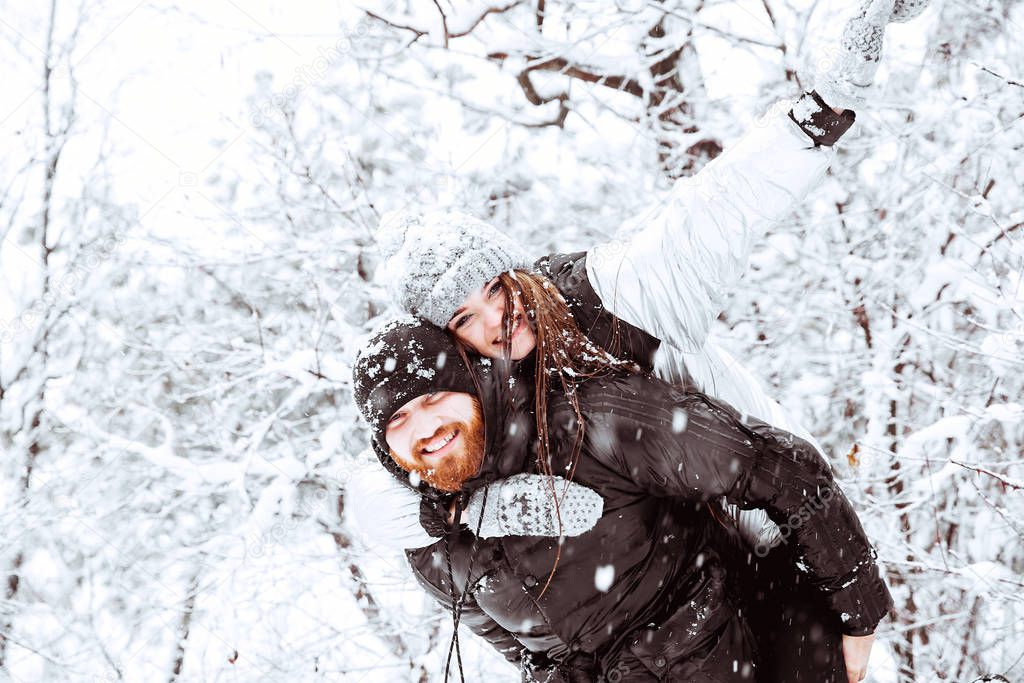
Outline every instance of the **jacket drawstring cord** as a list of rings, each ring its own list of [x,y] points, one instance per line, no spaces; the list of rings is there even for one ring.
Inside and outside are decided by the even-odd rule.
[[[453,648],[456,654],[461,683],[465,682],[458,631],[461,614],[467,596],[471,589],[470,582],[472,578],[473,565],[477,554],[479,535],[482,524],[483,516],[478,520],[475,534],[471,547],[470,558],[468,566],[466,584],[456,604],[454,578],[449,547],[449,539],[459,532],[462,509],[462,496],[457,496],[454,518],[450,532],[445,537],[445,550],[452,602],[453,626],[453,634],[448,653],[445,671],[445,683],[448,681]],[[486,506],[489,487],[484,487],[482,505]],[[472,589],[476,587],[475,582]]]

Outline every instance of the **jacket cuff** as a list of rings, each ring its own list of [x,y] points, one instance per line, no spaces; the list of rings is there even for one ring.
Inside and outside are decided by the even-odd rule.
[[[870,561],[855,568],[841,584],[839,589],[828,594],[826,598],[831,610],[840,617],[842,634],[852,636],[863,636],[873,634],[879,623],[894,607],[894,601],[874,561],[876,551],[872,548]]]
[[[809,92],[804,92],[795,103],[787,115],[819,146],[832,146],[852,125],[856,118],[855,111],[847,110],[838,115],[820,96],[817,92],[813,90]]]

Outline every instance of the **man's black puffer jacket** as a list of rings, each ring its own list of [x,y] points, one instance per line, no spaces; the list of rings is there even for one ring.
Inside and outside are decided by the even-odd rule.
[[[686,680],[749,680],[750,635],[737,613],[721,548],[726,530],[716,525],[703,502],[723,496],[743,507],[764,507],[773,519],[794,529],[791,538],[808,576],[853,636],[871,632],[892,604],[856,515],[832,478],[830,469],[810,444],[760,422],[742,423],[731,407],[649,376],[616,375],[582,381],[576,393],[586,421],[586,435],[572,479],[597,491],[605,500],[604,515],[591,532],[564,540],[558,568],[542,598],[539,594],[554,561],[556,542],[552,538],[512,537],[476,540],[466,531],[448,543],[457,596],[466,585],[468,564],[472,558],[474,586],[462,621],[490,641],[512,661],[521,661],[520,643],[543,660],[568,662],[567,669],[598,675],[617,670],[622,680],[654,680],[671,675]],[[408,554],[420,582],[447,605],[452,593],[443,541]],[[555,394],[549,406],[554,472],[567,471],[576,428],[574,414],[565,397]],[[535,469],[530,449],[510,448],[497,452],[489,448],[482,471],[463,488],[468,491],[501,477]]]
[[[476,538],[465,528],[457,537],[409,553],[415,573],[430,593],[447,607],[451,594],[446,562],[450,556],[457,596],[466,585],[469,563],[473,564],[471,597],[463,609],[461,620],[515,663],[522,655],[518,643],[529,651],[531,673],[540,680],[593,681],[617,671],[612,680],[753,681],[752,635],[741,618],[713,535],[722,531],[702,503],[685,509],[668,498],[650,496],[626,475],[598,459],[580,463],[573,480],[595,488],[605,499],[604,515],[586,535],[564,538],[558,566],[547,588],[543,590],[556,556],[557,539],[534,537]],[[546,670],[550,678],[539,677],[538,670]]]
[[[609,458],[589,457],[580,460],[572,479],[597,491],[604,499],[603,515],[594,528],[582,535],[563,539],[558,566],[545,591],[545,586],[557,553],[558,538],[524,536],[478,539],[467,529],[425,548],[406,551],[418,581],[447,609],[463,593],[472,562],[471,590],[463,607],[460,622],[487,640],[509,660],[530,671],[524,680],[593,681],[603,674],[614,681],[658,680],[672,672],[682,680],[753,681],[752,636],[742,620],[722,557],[722,543],[733,549],[739,542],[734,530],[719,525],[701,499],[682,504],[677,498],[650,495],[642,483]],[[512,474],[536,471],[532,430],[525,429],[520,417],[532,414],[532,382],[503,380],[488,361],[479,361],[480,395],[487,419],[501,422],[502,430],[487,424],[488,439],[503,433],[505,437],[485,445],[486,456],[480,471],[462,487],[467,493]],[[553,471],[564,472],[573,443],[559,435],[553,444]],[[528,361],[518,366],[521,376],[532,378],[532,364]],[[455,591],[447,572],[450,559]]]
[[[579,327],[594,341],[618,357],[634,361],[647,372],[653,371],[655,353],[661,344],[660,340],[611,314],[593,289],[588,278],[586,264],[587,252],[552,254],[538,259],[534,266],[535,271],[551,280],[565,299]],[[861,612],[878,616],[867,620],[857,619],[857,605],[844,605],[839,598],[829,600],[829,606],[843,625],[843,632],[850,635],[866,635],[872,633],[879,620],[892,606],[892,598],[883,582],[879,579],[870,591],[860,594],[857,600],[865,601]],[[802,440],[756,419],[745,418],[757,432],[786,435],[793,439],[803,463],[817,471],[819,476],[832,482],[833,476],[830,465]],[[867,542],[847,499],[843,496],[842,501],[845,505],[844,511],[857,525],[855,535],[860,539],[845,551],[857,554],[864,567],[874,567],[875,551]],[[771,556],[778,562],[781,555],[785,563],[801,562],[801,548],[793,548],[791,543],[781,545],[771,551]],[[648,394],[642,393],[643,399],[639,411],[644,412],[648,406],[658,407],[657,401],[648,399]],[[681,388],[695,389],[685,370],[681,369],[683,380]],[[798,508],[797,513],[799,519],[815,510],[811,507]],[[735,414],[728,404],[716,399],[715,403]],[[786,528],[793,528],[795,520],[785,519]],[[755,504],[745,508],[761,507],[768,510],[768,506]],[[729,455],[728,451],[721,451],[723,456]],[[842,495],[837,486],[834,491]],[[772,519],[781,525],[778,518]]]
[[[842,619],[844,634],[869,635],[892,606],[892,598],[878,571],[875,554],[851,505],[834,479],[829,465],[808,442],[751,417],[743,418],[728,405],[698,392],[688,392],[653,377],[618,375],[581,382],[577,396],[588,429],[580,458],[612,463],[649,495],[704,500],[724,497],[744,509],[763,508],[779,526],[787,525],[798,566],[823,595],[824,602]],[[567,449],[575,429],[575,419],[565,397],[551,398],[552,439]]]

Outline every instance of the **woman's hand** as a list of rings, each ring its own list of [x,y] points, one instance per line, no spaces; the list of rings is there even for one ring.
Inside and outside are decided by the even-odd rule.
[[[593,528],[602,515],[604,502],[599,494],[588,487],[556,475],[521,473],[494,482],[488,486],[477,490],[471,495],[459,523],[467,523],[469,530],[483,538],[503,536],[578,536]],[[449,509],[448,520],[452,525],[454,514],[454,500]]]
[[[856,683],[865,679],[870,651],[875,638],[875,634],[857,637],[843,634],[842,639],[842,647],[849,683]]]

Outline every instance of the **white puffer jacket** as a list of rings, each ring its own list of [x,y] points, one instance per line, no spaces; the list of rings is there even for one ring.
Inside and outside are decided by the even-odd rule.
[[[720,312],[725,297],[745,271],[752,248],[774,222],[786,216],[823,177],[836,152],[831,146],[817,146],[787,114],[796,100],[780,100],[739,139],[694,176],[679,179],[658,205],[624,223],[623,237],[592,248],[587,255],[587,278],[608,311],[662,341],[655,356],[655,374],[676,383],[688,374],[705,393],[728,402],[740,411],[796,434],[822,449],[798,421],[767,395],[755,376],[714,341],[710,328]],[[763,510],[742,511],[727,505],[726,509],[737,521],[743,536],[752,546],[773,541],[779,530]],[[363,502],[385,514],[375,517],[382,521],[389,511],[406,510],[403,524],[420,527],[415,506],[398,506],[381,498],[378,504]],[[405,542],[414,537],[426,541],[421,532],[396,535]],[[416,495],[392,479],[394,487],[410,497]],[[379,541],[389,537],[387,533],[373,534]],[[355,489],[349,495],[374,495]],[[397,520],[388,519],[386,527],[392,529]]]
[[[630,220],[623,228],[626,237],[592,248],[587,255],[587,278],[609,312],[662,341],[654,357],[655,375],[678,384],[688,373],[702,391],[733,405],[736,409],[809,440],[820,452],[820,444],[777,402],[769,397],[753,374],[715,342],[710,328],[722,309],[724,300],[745,271],[751,250],[772,224],[784,217],[819,183],[836,153],[833,147],[817,146],[787,114],[795,100],[781,100],[743,136],[694,176],[679,179],[658,206]],[[749,542],[770,541],[778,535],[778,529],[763,510],[740,511],[734,506],[726,506]]]
[[[654,361],[656,374],[670,381],[679,381],[683,365],[706,393],[729,402],[733,406],[815,443],[809,434],[773,400],[767,396],[751,373],[716,344],[711,334],[712,325],[722,310],[723,302],[745,271],[752,249],[771,225],[788,214],[822,179],[836,152],[832,147],[816,146],[786,113],[793,101],[781,100],[742,137],[694,176],[679,179],[657,207],[628,221],[623,230],[627,237],[594,247],[587,254],[587,270],[590,283],[610,313],[662,340]],[[633,225],[644,226],[634,233]]]

